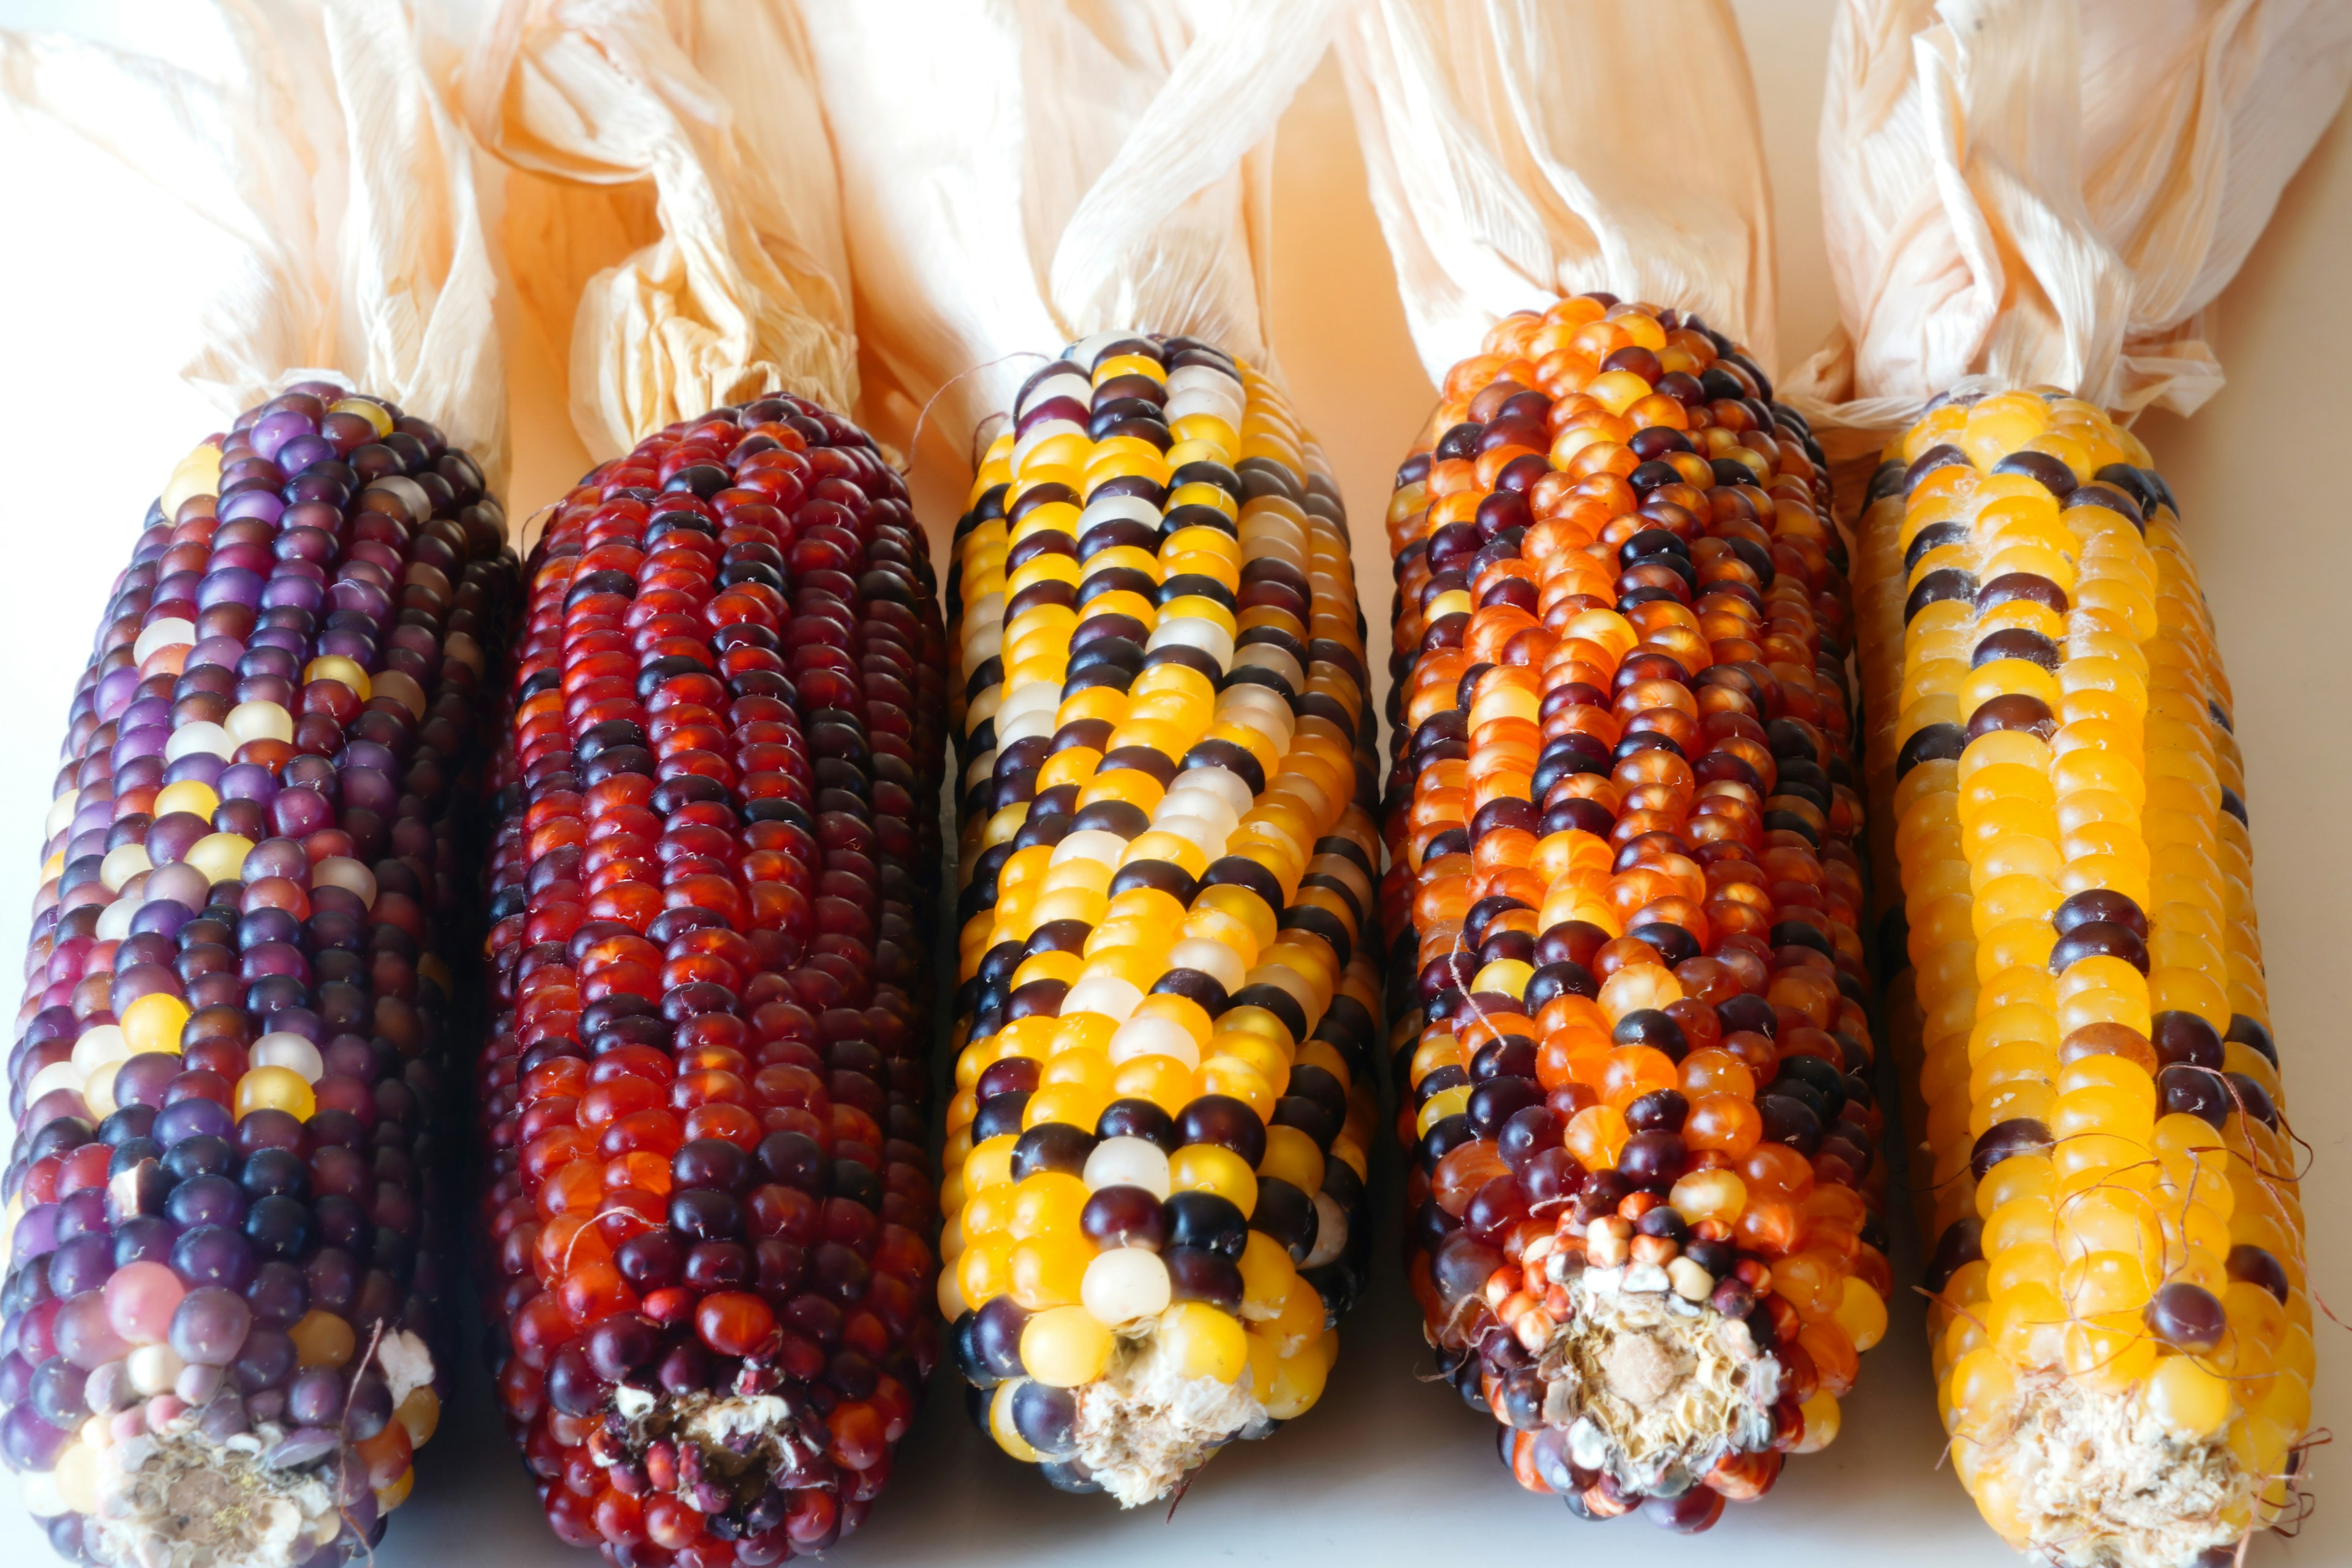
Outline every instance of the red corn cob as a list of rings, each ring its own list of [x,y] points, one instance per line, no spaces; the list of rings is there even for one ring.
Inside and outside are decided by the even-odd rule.
[[[498,1024],[480,1069],[495,1184],[484,1199],[507,1351],[498,1387],[558,1534],[626,1563],[772,1562],[825,1546],[864,1518],[934,1360],[936,1189],[926,1155],[922,927],[937,867],[944,648],[930,571],[900,482],[857,429],[798,399],[771,398],[663,431],[594,473],[560,504],[533,558],[492,875]]]

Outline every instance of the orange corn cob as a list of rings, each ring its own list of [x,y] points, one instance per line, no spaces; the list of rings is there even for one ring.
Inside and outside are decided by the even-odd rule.
[[[1402,1140],[1415,1152],[1409,1269],[1433,1344],[1466,1398],[1517,1430],[1505,1450],[1519,1480],[1593,1518],[1642,1510],[1662,1525],[1695,1531],[1775,1482],[1784,1453],[1822,1447],[1887,1313],[1865,995],[1845,683],[1843,562],[1818,447],[1730,341],[1675,312],[1590,295],[1508,319],[1448,377],[1429,449],[1404,465],[1388,517],[1399,582],[1388,898]]]
[[[2229,729],[2230,693],[2170,497],[2138,441],[2090,405],[2053,391],[1951,395],[1890,447],[1862,524],[1860,600],[1869,709],[1866,776],[1903,899],[1886,945],[1913,966],[1894,988],[1929,1237],[1936,1366],[1955,1469],[2005,1540],[2063,1563],[2175,1566],[2226,1554],[2291,1506],[2293,1458],[2309,1421],[2313,1349],[2297,1202],[2251,900],[2242,765]]]

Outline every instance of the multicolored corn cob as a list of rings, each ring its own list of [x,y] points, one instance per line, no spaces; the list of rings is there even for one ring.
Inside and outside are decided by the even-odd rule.
[[[1465,1398],[1513,1429],[1504,1452],[1520,1483],[1592,1518],[1641,1510],[1659,1523],[1694,1531],[1774,1484],[1784,1455],[1828,1444],[1864,1352],[1884,1334],[1888,1289],[1859,915],[1864,901],[1849,748],[1844,564],[1819,447],[1731,341],[1677,313],[1593,293],[1507,319],[1447,378],[1429,447],[1402,467],[1387,519],[1398,581],[1385,898],[1401,1137],[1412,1153],[1409,1273],[1432,1342]]]
[[[499,792],[489,942],[499,1016],[479,1064],[493,1181],[483,1200],[504,1341],[498,1391],[558,1535],[627,1563],[772,1563],[827,1546],[866,1516],[939,1352],[931,1310],[935,1192],[926,1149],[925,925],[936,888],[945,654],[932,575],[902,485],[862,431],[805,400],[773,396],[665,429],[592,474],[560,503],[534,553]]]
[[[462,802],[476,795],[486,690],[517,582],[501,513],[471,459],[390,403],[307,382],[247,414],[182,461],[149,514],[73,699],[9,1075],[17,1140],[5,1179],[9,1268],[0,1298],[0,1449],[68,1560],[290,1567],[364,1554],[412,1487],[411,1452],[433,1434],[448,1367],[436,1173],[455,939],[475,937]]]
[[[2231,1559],[2246,1535],[2292,1510],[2297,1452],[2309,1423],[2313,1345],[2298,1203],[2252,909],[2242,773],[2210,617],[2178,531],[2174,501],[2138,441],[2091,405],[2058,392],[1973,389],[1944,399],[1887,451],[1863,521],[1859,603],[1871,726],[1865,766],[1887,864],[1901,867],[1901,900],[1886,934],[1890,964],[1908,963],[1891,1006],[1922,1150],[1922,1214],[1935,1245],[1930,1324],[1954,1468],[2003,1538],[2058,1563],[2159,1568]]]
[[[1066,1490],[1107,1490],[1129,1507],[1169,1494],[1222,1445],[1302,1414],[1320,1395],[1337,1348],[1333,1325],[1362,1285],[1368,1234],[1362,1205],[1379,990],[1370,934],[1381,847],[1370,811],[1378,766],[1344,517],[1320,457],[1268,378],[1194,339],[1108,334],[1080,342],[1028,380],[974,484],[947,592],[956,613],[964,816],[955,1099],[949,1111],[941,1302],[981,1426]]]

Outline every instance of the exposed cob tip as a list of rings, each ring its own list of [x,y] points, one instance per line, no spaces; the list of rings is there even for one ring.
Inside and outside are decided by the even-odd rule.
[[[1230,1441],[1264,1436],[1274,1421],[1247,1382],[1235,1383],[1188,1374],[1181,1347],[1174,1338],[1160,1334],[1154,1322],[1130,1336],[1118,1337],[1100,1378],[1076,1391],[1073,1430],[1076,1458],[1123,1507],[1136,1507],[1170,1495],[1188,1474]]]
[[[261,1419],[241,1432],[206,1410],[193,1408],[152,1429],[96,1451],[95,1508],[84,1533],[85,1548],[94,1561],[151,1568],[296,1568],[332,1545],[352,1520],[352,1506],[368,1485],[365,1461],[348,1431]],[[433,1362],[424,1340],[394,1330],[377,1344],[373,1361],[393,1407],[432,1382]]]
[[[1563,1432],[1567,1456],[1580,1468],[1610,1475],[1631,1494],[1679,1496],[1699,1483],[1728,1456],[1769,1450],[1775,1433],[1773,1408],[1783,1382],[1779,1360],[1756,1342],[1745,1321],[1683,1292],[1675,1275],[1654,1262],[1578,1268],[1570,1253],[1555,1250],[1546,1261],[1548,1277],[1566,1287],[1567,1314],[1535,1357],[1544,1424]]]
[[[754,1536],[777,1526],[789,1510],[789,1491],[825,1480],[824,1458],[831,1439],[819,1412],[778,1392],[742,1392],[777,1386],[779,1375],[749,1362],[729,1390],[656,1394],[642,1388],[616,1385],[602,1427],[592,1431],[586,1447],[600,1467],[640,1469],[652,1489],[678,1495],[704,1515],[740,1519]]]
[[[1978,1497],[2005,1495],[2027,1551],[2059,1568],[2206,1568],[2233,1561],[2267,1479],[2242,1463],[2221,1436],[2189,1436],[2171,1430],[2138,1391],[2094,1388],[2046,1369],[2020,1378],[2015,1398],[1972,1447]]]

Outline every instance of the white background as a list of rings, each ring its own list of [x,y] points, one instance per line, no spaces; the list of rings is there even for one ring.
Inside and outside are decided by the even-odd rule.
[[[1900,1300],[1832,1450],[1795,1461],[1763,1504],[1733,1507],[1707,1537],[1678,1539],[1635,1522],[1588,1526],[1515,1487],[1496,1459],[1493,1422],[1421,1378],[1433,1370],[1386,1237],[1368,1302],[1343,1326],[1343,1353],[1320,1406],[1266,1443],[1238,1446],[1215,1461],[1169,1521],[1053,1492],[971,1428],[952,1384],[938,1384],[870,1524],[828,1556],[849,1564],[1092,1564],[1108,1550],[1140,1563],[1496,1562],[1580,1551],[1639,1552],[1659,1563],[1853,1564],[2012,1563],[1938,1463],[1941,1443],[1917,1310]],[[2231,384],[2194,422],[2153,416],[2140,428],[2182,503],[2236,688],[2276,1028],[2297,1128],[2316,1151],[2306,1189],[2313,1285],[2323,1300],[2352,1302],[2341,1206],[2352,1194],[2344,1142],[2352,1077],[2340,1006],[2352,881],[2352,529],[2347,528],[2352,340],[2342,255],[2352,239],[2352,149],[2341,122],[2324,138],[2219,310],[2217,342]],[[220,242],[68,142],[11,134],[0,148],[0,816],[16,848],[0,857],[0,952],[19,952],[67,701],[109,584],[171,462],[221,419],[174,379]],[[1389,583],[1379,527],[1390,474],[1430,410],[1432,394],[1411,353],[1337,75],[1326,63],[1283,121],[1279,136],[1275,342],[1305,416],[1333,455],[1352,514],[1368,621],[1383,642]],[[1835,315],[1822,257],[1813,152],[1832,0],[1740,0],[1777,195],[1783,363],[1817,344]],[[433,1563],[583,1563],[548,1533],[471,1363],[378,1560],[386,1568]],[[585,468],[541,347],[509,334],[518,443],[509,510],[525,515]],[[0,27],[74,26],[201,65],[216,47],[173,1],[0,0]],[[2255,1565],[2350,1563],[2341,1456],[2321,1447],[2306,1468],[2319,1510],[2301,1540],[2258,1542]],[[2352,1342],[2322,1321],[2315,1426],[2345,1427]],[[942,539],[967,476],[927,447],[917,494]],[[11,1507],[0,1509],[0,1564],[48,1561],[41,1537]],[[1917,1278],[1906,1211],[1898,1210],[1897,1280]]]

